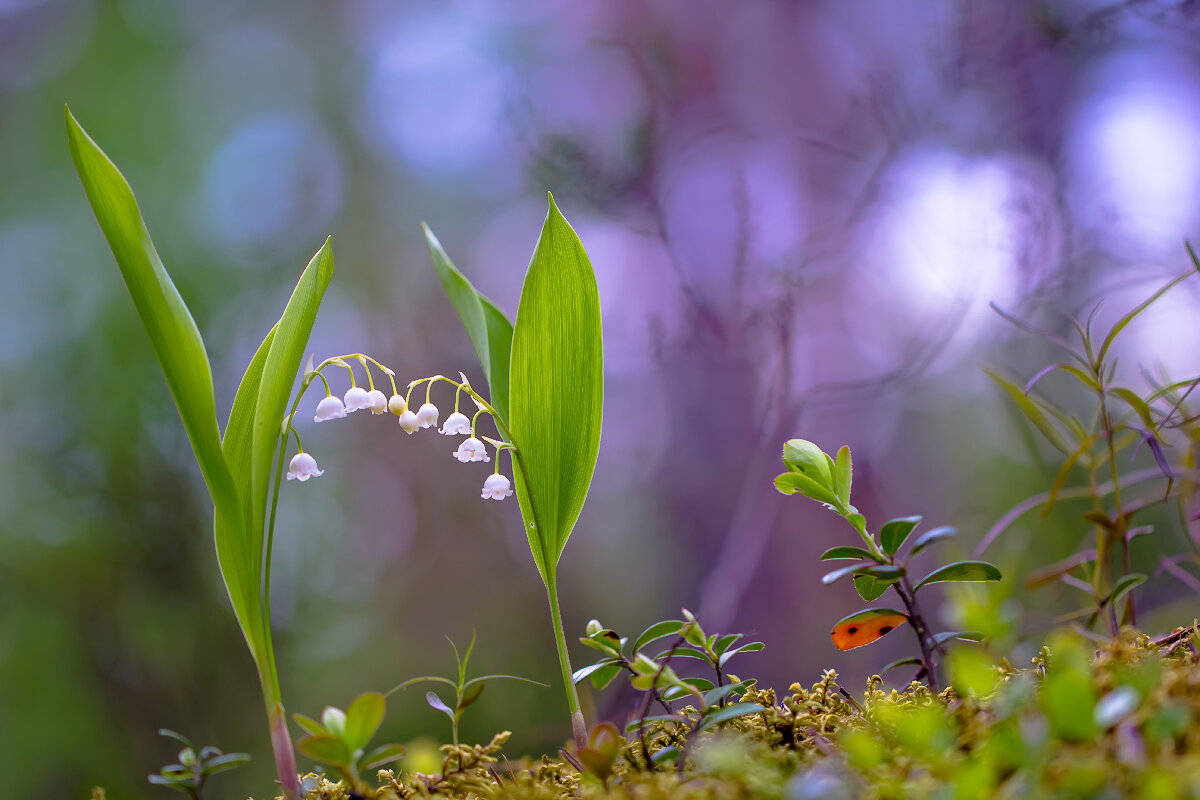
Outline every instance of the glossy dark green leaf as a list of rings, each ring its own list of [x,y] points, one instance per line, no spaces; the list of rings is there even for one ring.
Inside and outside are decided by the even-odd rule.
[[[462,698],[459,701],[457,707],[460,712],[474,703],[479,699],[485,688],[486,683],[480,682],[472,685],[464,690]]]
[[[719,655],[724,653],[735,642],[743,636],[739,633],[731,633],[718,638],[713,646],[713,651]]]
[[[231,753],[227,754],[222,754],[206,760],[204,769],[207,774],[212,775],[242,766],[251,761],[251,756],[246,753]]]
[[[633,652],[638,652],[646,645],[653,641],[667,637],[678,633],[685,623],[681,620],[666,620],[654,624],[650,626],[638,636],[633,645]]]
[[[727,661],[735,655],[739,653],[748,652],[757,652],[763,650],[765,646],[763,642],[751,642],[732,649],[725,652],[719,656],[718,665],[724,667]]]
[[[422,223],[422,227],[431,259],[445,292],[460,318],[478,358],[489,387],[489,401],[503,419],[507,421],[509,394],[509,371],[513,325],[494,303],[477,291],[471,283],[454,265],[429,227]]]
[[[616,663],[606,665],[595,671],[590,676],[590,681],[593,687],[598,690],[603,690],[620,674],[622,667]]]
[[[574,231],[550,198],[549,212],[525,279],[512,338],[510,381],[509,425],[519,452],[515,472],[517,493],[533,557],[544,580],[553,581],[553,571],[584,503],[595,466],[601,431],[603,395],[603,347],[598,289],[590,261]]]
[[[887,672],[905,666],[915,666],[919,668],[923,668],[923,663],[919,657],[910,656],[898,659],[889,663],[882,668],[880,672]]]
[[[358,696],[346,710],[346,720],[343,738],[351,751],[365,748],[378,729],[384,718],[386,711],[386,700],[380,692],[367,692]]]
[[[999,569],[990,563],[981,561],[962,561],[947,565],[932,572],[919,582],[914,588],[919,589],[925,585],[937,582],[958,581],[997,581],[1002,579],[1002,575]]]
[[[912,550],[912,555],[916,555],[930,545],[943,540],[956,536],[958,532],[956,528],[949,526],[942,526],[930,530],[921,535],[914,543]]]
[[[854,587],[861,598],[868,602],[872,602],[881,596],[899,580],[899,576],[886,578],[868,574],[861,574],[854,577]]]
[[[874,556],[867,550],[861,547],[849,546],[836,546],[825,550],[818,559],[822,561],[844,559],[875,560]]]
[[[884,551],[889,555],[895,555],[904,542],[922,519],[920,515],[904,518],[891,519],[880,528],[880,543]]]
[[[864,568],[869,565],[859,563],[838,569],[822,575],[821,583],[828,585],[833,583],[845,576],[850,575]]]

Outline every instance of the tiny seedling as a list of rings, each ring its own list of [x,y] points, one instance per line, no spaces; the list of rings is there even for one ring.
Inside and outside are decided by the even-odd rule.
[[[378,768],[395,761],[404,755],[404,747],[399,744],[385,744],[366,750],[386,715],[386,700],[384,695],[377,692],[367,692],[358,696],[346,710],[331,706],[326,706],[319,721],[299,713],[293,715],[293,719],[307,735],[298,741],[297,748],[300,752],[335,769],[355,792],[369,791],[360,776],[360,771]]]
[[[469,660],[475,644],[475,634],[461,657],[455,643],[447,637],[455,656],[457,677],[453,679],[439,676],[421,676],[410,679],[389,690],[388,695],[418,683],[427,682],[441,683],[451,687],[456,692],[453,706],[449,705],[434,691],[428,691],[425,697],[427,704],[434,709],[446,715],[450,720],[453,747],[459,747],[459,723],[466,709],[479,700],[487,681],[502,679],[514,680],[544,687],[549,685],[537,681],[517,676],[502,674],[487,675],[468,679],[466,676]]]
[[[1000,581],[1001,570],[986,561],[957,561],[936,569],[914,584],[909,575],[910,561],[931,545],[956,535],[956,529],[947,526],[932,529],[919,536],[908,549],[903,547],[921,521],[920,515],[885,521],[877,537],[868,531],[866,518],[851,504],[852,462],[849,447],[842,446],[834,459],[809,440],[793,439],[784,444],[783,461],[788,470],[774,479],[777,490],[788,495],[798,493],[818,502],[843,517],[860,536],[865,547],[837,546],[824,551],[820,560],[848,559],[857,562],[824,575],[821,582],[829,585],[846,576],[853,576],[854,587],[862,599],[871,603],[892,588],[900,599],[905,609],[869,608],[850,615],[837,622],[830,633],[834,643],[841,651],[870,644],[907,621],[913,626],[922,655],[893,661],[885,670],[907,665],[919,666],[931,689],[937,690],[937,661],[946,643],[953,639],[979,640],[979,634],[971,631],[933,632],[919,605],[918,592],[933,583],[948,582]]]
[[[176,740],[184,746],[179,752],[177,763],[166,765],[156,774],[149,775],[147,779],[152,784],[164,786],[182,792],[195,800],[199,800],[204,786],[211,776],[244,765],[250,761],[250,755],[243,753],[225,753],[213,746],[207,746],[197,749],[188,738],[177,732],[164,728],[159,730],[159,735]]]

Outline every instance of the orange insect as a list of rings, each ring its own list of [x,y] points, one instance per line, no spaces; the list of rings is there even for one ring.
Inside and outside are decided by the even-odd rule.
[[[832,641],[838,649],[845,651],[872,643],[909,620],[906,614],[893,609],[868,609],[848,616],[836,623],[831,632]]]

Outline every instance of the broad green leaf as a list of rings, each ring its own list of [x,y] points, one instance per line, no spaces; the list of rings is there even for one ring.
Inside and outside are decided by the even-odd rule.
[[[807,475],[799,472],[787,472],[776,477],[774,483],[778,491],[786,495],[790,495],[798,491],[805,497],[825,504],[835,509],[839,506],[840,502],[833,492]]]
[[[382,722],[386,712],[386,701],[383,695],[377,692],[365,692],[357,697],[346,710],[345,730],[343,737],[347,745],[352,751],[364,748],[368,744]]]
[[[345,742],[340,738],[329,735],[322,735],[301,739],[297,744],[297,749],[305,755],[315,760],[335,766],[349,764],[351,756]]]
[[[533,556],[543,579],[552,582],[554,569],[584,503],[595,466],[601,431],[603,395],[603,350],[600,307],[596,279],[587,255],[579,239],[550,197],[549,211],[524,282],[513,333],[510,371],[509,426],[517,448],[516,489]]]
[[[113,253],[139,315],[145,327],[205,479],[215,500],[225,505],[221,513],[237,509],[237,501],[220,448],[211,369],[201,336],[189,311],[160,260],[132,192],[122,174],[81,127],[67,109],[66,118],[71,156],[90,203]]]
[[[257,555],[255,575],[256,585],[261,584],[264,596],[269,593],[270,543],[266,541],[266,511],[276,454],[281,444],[281,425],[319,307],[333,274],[334,264],[330,241],[328,237],[304,270],[275,328],[263,367],[251,430],[251,459],[249,505],[250,525],[247,536],[252,554],[262,554],[266,543],[267,556]],[[263,627],[269,628],[269,620],[263,619]]]
[[[444,290],[460,318],[478,358],[489,388],[489,401],[505,422],[508,418],[509,388],[509,371],[513,325],[494,303],[478,292],[468,279],[456,268],[429,227],[422,222],[422,228],[431,259]]]
[[[818,560],[856,559],[875,560],[874,556],[870,552],[863,548],[852,546],[835,546],[823,552]]]
[[[837,495],[844,503],[849,504],[852,485],[852,462],[850,448],[844,445],[838,451],[835,464],[834,482]]]
[[[957,535],[957,529],[950,526],[942,526],[926,532],[919,537],[914,544],[912,550],[913,557],[930,545],[940,541]]]
[[[833,479],[828,457],[815,443],[802,439],[791,439],[785,443],[783,451],[783,461],[790,471],[797,471],[810,477],[823,487],[832,489]]]
[[[633,646],[633,651],[635,653],[651,642],[678,633],[685,623],[681,620],[666,620],[654,624],[650,626],[638,636]]]
[[[1000,570],[990,563],[981,561],[963,561],[950,564],[936,570],[928,575],[915,586],[914,591],[930,583],[953,581],[999,581],[1002,577]]]
[[[67,110],[66,119],[71,154],[81,181],[149,337],[214,503],[215,536],[218,561],[234,611],[260,672],[265,669],[270,645],[261,618],[256,554],[247,536],[245,517],[246,496],[241,495],[223,451],[217,424],[211,369],[198,328],[160,260],[132,192],[124,177]]]
[[[894,555],[922,519],[921,515],[905,518],[899,518],[890,520],[881,527],[879,535],[881,546],[890,557]]]
[[[879,577],[868,574],[859,574],[854,577],[854,585],[857,592],[864,601],[871,602],[877,599],[899,580],[899,577]]]

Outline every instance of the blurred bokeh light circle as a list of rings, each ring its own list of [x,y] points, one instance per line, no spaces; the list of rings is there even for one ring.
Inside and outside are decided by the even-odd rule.
[[[213,153],[202,183],[199,224],[221,253],[243,266],[263,266],[293,252],[299,242],[307,244],[315,231],[326,231],[343,202],[345,179],[342,155],[325,129],[315,118],[296,114],[269,114],[251,120],[235,131]]]

